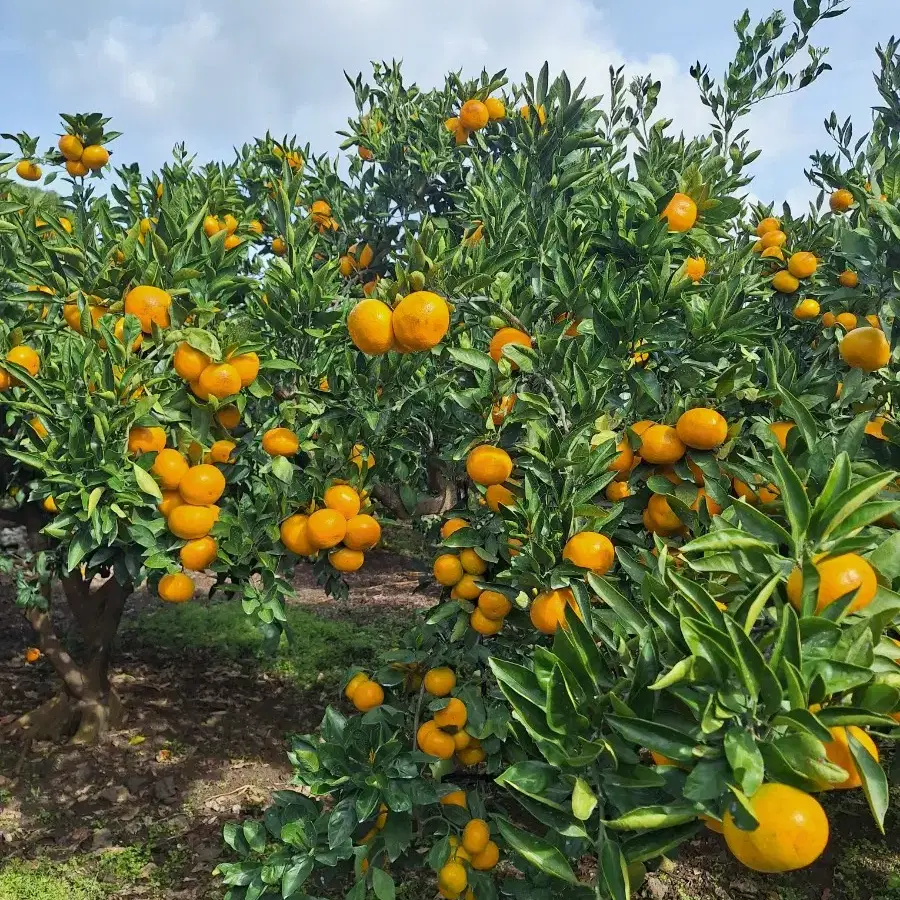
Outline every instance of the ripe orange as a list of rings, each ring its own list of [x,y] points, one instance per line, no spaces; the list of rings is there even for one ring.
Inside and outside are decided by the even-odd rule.
[[[179,492],[173,489],[167,489],[162,491],[162,499],[157,508],[163,517],[167,518],[173,509],[183,504],[184,502]]]
[[[491,636],[497,633],[502,629],[504,622],[504,618],[493,619],[485,615],[480,609],[476,608],[470,615],[470,625],[472,629],[483,636]]]
[[[324,508],[313,513],[309,518],[307,525],[309,540],[317,549],[329,549],[342,542],[346,533],[347,521],[342,514],[332,509]]]
[[[628,441],[624,439],[615,445],[618,453],[609,464],[606,469],[609,471],[616,471],[620,476],[624,474],[627,478],[627,474],[631,471],[634,459],[634,454]]]
[[[203,394],[220,399],[239,393],[241,386],[241,379],[237,369],[228,363],[212,363],[204,368],[199,377],[197,384]]]
[[[89,171],[87,167],[81,160],[77,161],[67,161],[65,164],[66,172],[72,177],[85,177]]]
[[[440,759],[450,759],[455,751],[455,745],[452,737],[439,729],[432,720],[422,725],[417,734],[417,741],[419,748],[422,752]]]
[[[484,104],[487,109],[490,121],[496,121],[505,119],[506,113],[505,103],[499,98],[489,97],[485,99]]]
[[[353,693],[352,703],[360,712],[366,712],[379,706],[384,702],[384,692],[382,687],[374,681],[369,680],[359,685]]]
[[[25,659],[26,663],[31,664],[35,663],[42,656],[41,651],[35,647],[31,647],[26,650],[25,655]]]
[[[502,620],[511,610],[512,604],[504,594],[491,590],[485,590],[480,593],[477,602],[478,609],[484,617],[493,620]]]
[[[784,293],[794,293],[799,287],[799,280],[786,270],[779,270],[773,277],[771,281],[772,286],[777,292]]]
[[[271,456],[290,456],[296,454],[299,449],[299,438],[292,430],[282,427],[268,429],[264,434],[262,440],[262,449]]]
[[[480,853],[473,856],[470,862],[472,868],[478,871],[487,871],[493,869],[499,861],[499,847],[494,841],[489,840],[484,850]]]
[[[532,602],[529,612],[532,623],[543,634],[554,635],[559,626],[566,627],[566,606],[571,607],[580,616],[580,611],[575,603],[574,596],[569,588],[547,590],[537,595]]]
[[[883,332],[876,328],[868,326],[853,330],[842,339],[839,346],[839,352],[846,364],[853,368],[858,368],[870,373],[887,365],[890,359],[890,346]]]
[[[348,331],[352,342],[359,350],[368,355],[382,355],[388,352],[394,345],[393,311],[387,305],[376,299],[364,299],[355,305],[347,320]]]
[[[565,546],[562,554],[563,558],[582,568],[591,569],[596,575],[605,575],[613,565],[615,558],[615,554],[613,544],[606,536],[594,531],[582,531],[570,537]]]
[[[441,527],[440,534],[443,539],[447,538],[457,531],[468,526],[469,523],[464,519],[459,517],[455,517],[447,520]]]
[[[701,501],[705,502],[706,508],[710,516],[718,515],[722,512],[722,508],[701,486],[698,490],[694,500],[691,505],[691,509],[697,511],[700,507]]]
[[[768,783],[762,785],[750,799],[751,809],[759,825],[752,831],[743,831],[737,827],[730,810],[726,810],[723,820],[723,834],[730,851],[742,864],[756,871],[771,873],[783,873],[808,866],[820,856],[827,845],[829,834],[828,820],[824,811],[815,798],[793,787],[775,783]]]
[[[832,193],[829,199],[829,203],[830,207],[833,212],[841,212],[845,211],[851,207],[854,201],[852,193],[845,188],[841,188]]]
[[[360,507],[360,497],[354,488],[345,484],[334,484],[324,492],[324,506],[338,512],[348,521],[359,513]]]
[[[875,596],[878,587],[876,574],[869,562],[855,553],[844,553],[836,556],[815,560],[814,565],[819,575],[819,583],[815,613],[819,614],[829,605],[850,592],[854,592],[853,599],[847,610],[848,614],[857,612],[870,604]],[[787,593],[789,601],[799,611],[801,607],[803,588],[803,577],[801,568],[794,568],[787,581]]]
[[[132,454],[139,454],[147,452],[159,452],[166,446],[166,433],[163,428],[155,426],[151,427],[136,426],[130,429],[128,437],[128,452]]]
[[[46,439],[49,433],[48,430],[43,422],[40,418],[35,416],[29,420],[29,424],[39,438],[42,440]]]
[[[774,247],[780,248],[784,246],[787,240],[786,234],[780,230],[771,230],[761,237],[761,242],[763,250]]]
[[[471,601],[476,599],[482,590],[477,586],[475,576],[466,572],[459,581],[454,586],[451,595],[454,599],[459,599]]]
[[[248,226],[248,230],[255,234],[260,235],[264,234],[264,227],[262,222],[257,219],[252,219]]]
[[[464,572],[463,568],[458,556],[449,553],[439,555],[436,559],[433,566],[433,574],[438,583],[446,587],[451,587],[455,585],[463,578]]]
[[[471,548],[465,548],[459,551],[459,558],[465,572],[474,575],[480,575],[485,573],[487,569],[487,563]]]
[[[39,354],[32,348],[26,345],[17,345],[8,352],[6,358],[8,362],[16,364],[24,368],[32,377],[36,377],[39,372],[41,363]],[[13,376],[10,383],[15,384],[18,383]]]
[[[487,822],[481,819],[473,818],[467,824],[464,829],[462,837],[462,845],[469,854],[475,856],[484,851],[490,839],[490,830]]]
[[[207,536],[189,542],[180,549],[180,560],[183,567],[188,570],[200,571],[204,570],[215,560],[218,550],[218,544],[214,538]]]
[[[879,319],[877,315],[873,314],[870,314],[865,316],[866,321],[873,327],[882,330],[881,324]]]
[[[772,217],[766,217],[759,222],[756,228],[756,233],[760,238],[770,231],[781,230],[781,221]]]
[[[627,482],[613,481],[605,488],[605,495],[608,500],[612,502],[619,502],[625,499],[631,495],[630,489]]]
[[[224,239],[224,250],[231,250],[241,245],[242,239],[238,235],[230,234]]]
[[[820,314],[820,304],[814,299],[808,298],[800,301],[795,305],[793,312],[794,317],[802,321],[814,319]]]
[[[464,790],[454,790],[444,795],[440,800],[440,805],[451,805],[463,808],[467,808],[467,798]]]
[[[516,502],[516,498],[512,491],[504,485],[498,484],[488,486],[485,495],[485,501],[489,508],[496,513],[500,513],[500,506],[515,506]]]
[[[769,425],[769,430],[774,434],[781,449],[785,451],[789,432],[795,427],[793,422],[784,421],[782,422],[774,422]]]
[[[346,547],[341,547],[331,552],[328,557],[330,565],[338,571],[343,573],[356,571],[363,566],[365,559],[363,551],[353,550]]]
[[[857,326],[857,317],[852,313],[844,311],[838,314],[835,318],[835,322],[839,325],[846,331],[853,331]]]
[[[546,112],[544,104],[540,104],[535,107],[539,124],[542,126],[546,123]],[[520,116],[526,121],[530,121],[531,107],[528,103],[519,108]]]
[[[761,503],[765,504],[773,501],[777,499],[779,495],[777,487],[773,484],[766,485],[758,484],[752,490],[749,485],[737,478],[734,478],[732,484],[736,496],[744,499],[751,504]]]
[[[182,480],[189,470],[189,465],[186,459],[175,449],[162,449],[158,453],[150,470],[156,477],[162,489],[174,491],[178,489]]]
[[[851,270],[845,270],[840,273],[838,280],[843,287],[852,288],[856,288],[859,282],[857,273]]]
[[[167,602],[179,603],[186,602],[192,599],[195,587],[192,579],[183,573],[170,573],[161,578],[158,585],[158,594],[161,599]]]
[[[317,550],[309,538],[307,526],[309,516],[303,515],[293,515],[283,521],[280,527],[280,540],[287,549],[299,556],[311,556],[316,554]]]
[[[40,179],[42,171],[39,165],[30,160],[23,159],[18,162],[15,170],[17,175],[22,179],[28,181],[36,181]]]
[[[423,351],[435,347],[443,338],[449,328],[450,314],[446,301],[438,295],[429,291],[417,291],[406,296],[396,305],[393,311],[392,325],[395,340],[405,351]]]
[[[370,161],[374,158],[374,154],[372,150],[362,145],[358,145],[358,154],[360,158],[366,161]]]
[[[475,131],[484,127],[490,119],[490,114],[488,109],[484,102],[476,99],[470,99],[463,104],[460,110],[459,117],[460,126],[470,131]]]
[[[124,312],[135,316],[140,320],[142,331],[150,334],[154,323],[160,328],[167,328],[170,323],[171,296],[166,292],[156,287],[148,285],[141,285],[131,289],[125,297]]]
[[[193,505],[204,506],[214,504],[221,496],[224,491],[226,483],[223,475],[214,465],[202,464],[191,467],[182,477],[179,483],[178,488],[185,502]]]
[[[280,237],[275,237],[272,242],[272,252],[278,256],[284,256],[287,251],[287,245],[284,239]]]
[[[210,365],[210,359],[207,354],[193,347],[183,340],[178,345],[172,358],[173,367],[178,375],[186,381],[191,382],[198,379],[206,367]]]
[[[364,464],[364,460],[363,455],[366,454],[365,459],[365,465],[367,469],[373,468],[376,462],[374,454],[366,449],[362,444],[354,444],[350,456],[350,460],[361,472]]]
[[[640,455],[647,462],[658,465],[673,464],[682,458],[686,450],[685,445],[674,428],[667,425],[652,425],[641,436]]]
[[[761,258],[773,258],[783,262],[785,259],[784,253],[780,246],[771,246],[761,250]]]
[[[661,219],[667,220],[669,232],[685,232],[692,228],[697,219],[698,211],[695,201],[689,196],[680,192],[676,192],[669,201],[660,215]]]
[[[196,506],[185,504],[173,508],[168,517],[168,526],[171,533],[185,540],[193,540],[204,537],[209,533],[218,518],[219,510],[217,506]]]
[[[238,426],[240,422],[240,412],[236,406],[231,405],[220,408],[215,415],[216,420],[221,426],[227,430],[232,430]]]
[[[727,422],[723,416],[714,409],[699,407],[687,411],[680,416],[676,424],[676,435],[688,447],[701,450],[711,450],[721,445],[726,440],[728,427]]]
[[[367,674],[363,672],[358,672],[352,677],[345,687],[344,694],[348,700],[352,700],[356,690],[361,684],[370,680]]]
[[[208,215],[204,217],[202,226],[205,234],[211,238],[223,228],[217,216]]]
[[[71,134],[64,134],[59,139],[58,144],[58,148],[60,152],[67,161],[81,161],[84,150],[84,147],[79,138]]]
[[[104,146],[94,144],[84,147],[81,158],[81,162],[89,169],[93,171],[98,170],[107,164],[110,155]]]
[[[237,370],[242,387],[248,387],[257,379],[260,368],[260,361],[258,355],[252,351],[228,358],[227,362]]]
[[[232,441],[224,440],[218,440],[213,443],[208,454],[208,461],[214,463],[229,464],[233,463],[232,454],[237,445]]]
[[[344,539],[344,545],[352,550],[365,551],[372,549],[379,542],[381,535],[381,528],[376,519],[366,514],[359,514],[350,518],[347,523],[346,533]]]
[[[57,513],[59,510],[58,506],[55,500],[52,496],[47,496],[49,497],[45,497],[42,503],[44,510],[50,513]]]
[[[884,426],[887,422],[886,418],[879,416],[877,416],[865,425],[864,433],[881,440],[888,440],[884,434]]]
[[[663,536],[675,534],[683,530],[684,526],[681,520],[672,509],[664,495],[654,493],[650,498],[646,509],[647,517],[654,527],[650,530]]]
[[[116,320],[113,331],[115,337],[119,342],[124,344],[125,338],[125,318],[121,317]],[[143,334],[139,333],[135,338],[131,346],[131,350],[136,352],[142,346],[143,340]]]
[[[239,224],[237,219],[232,214],[226,214],[223,218],[223,227],[227,232],[228,235],[233,235],[236,231]]]
[[[443,697],[449,695],[456,685],[456,676],[452,669],[448,667],[437,667],[429,670],[424,677],[424,690],[430,694],[437,697]]]
[[[788,261],[788,269],[791,274],[798,278],[805,278],[810,277],[816,272],[817,266],[817,258],[813,253],[805,251],[792,253]]]
[[[687,257],[685,264],[685,273],[687,277],[695,283],[700,281],[706,271],[706,260],[702,257]]]
[[[822,783],[822,789],[853,789],[861,786],[861,778],[849,746],[849,736],[851,735],[862,744],[876,762],[880,761],[877,747],[871,737],[863,729],[856,726],[843,727],[843,726],[829,728],[833,740],[825,744],[826,756],[828,760],[844,769],[848,774],[847,779],[839,783]]]
[[[473,481],[484,486],[497,485],[507,480],[512,472],[513,464],[509,455],[504,449],[490,445],[479,445],[469,452],[466,462],[466,469],[469,476]]]
[[[530,336],[519,329],[511,327],[502,327],[493,335],[489,345],[489,355],[496,363],[501,359],[503,347],[509,344],[514,344],[526,347],[532,347],[532,340]],[[511,361],[509,361],[513,370],[518,368],[517,364]]]
[[[454,728],[459,729],[464,727],[467,721],[467,709],[463,701],[455,697],[451,697],[446,706],[434,714],[433,720],[436,726],[441,729],[447,729]]]

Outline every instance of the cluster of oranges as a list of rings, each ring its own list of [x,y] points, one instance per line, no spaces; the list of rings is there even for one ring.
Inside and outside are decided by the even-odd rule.
[[[213,362],[205,352],[194,347],[185,340],[178,344],[172,358],[173,367],[178,376],[188,383],[193,394],[202,400],[206,400],[210,397],[221,399],[238,394],[241,389],[249,386],[257,379],[260,368],[260,361],[258,355],[252,351],[237,355],[230,355],[220,362]]]
[[[357,672],[347,684],[344,692],[347,699],[351,701],[359,712],[367,712],[380,706],[384,701],[384,690],[378,683],[374,681],[364,672]]]
[[[10,349],[6,356],[7,362],[15,364],[25,369],[32,377],[36,377],[40,370],[41,363],[40,354],[28,345],[20,344]],[[0,391],[6,390],[11,387],[21,385],[20,381],[5,368],[0,368]]]
[[[348,315],[347,324],[349,335],[355,346],[367,355],[382,355],[393,350],[401,354],[429,350],[438,345],[448,331],[450,323],[450,308],[444,299],[435,293],[423,290],[413,292],[400,299],[393,309],[382,301],[371,298],[365,299],[356,304]]]
[[[796,292],[799,288],[801,280],[812,277],[817,270],[818,260],[813,253],[806,251],[794,252],[786,259],[784,249],[787,242],[787,234],[782,230],[780,221],[773,217],[766,217],[759,222],[756,228],[758,239],[753,246],[754,252],[759,252],[762,258],[774,260],[778,263],[785,263],[786,267],[775,272],[771,280],[772,287],[778,292],[788,294]],[[796,308],[802,311],[798,318],[811,318],[818,314],[818,304],[813,300],[805,300]],[[814,303],[816,312],[808,315]]]
[[[366,271],[372,263],[374,252],[370,244],[364,243],[361,247],[357,244],[351,245],[348,249],[347,253],[341,256],[339,262],[339,269],[342,276],[346,278],[356,273]],[[379,275],[375,275],[364,282],[363,291],[365,296],[369,297],[375,292],[379,279]]]
[[[322,199],[317,199],[311,204],[310,211],[310,218],[320,234],[328,230],[337,231],[339,227],[337,222],[332,215],[332,209],[329,203]],[[273,251],[276,252],[274,246],[273,242]]]
[[[416,742],[422,752],[442,760],[448,760],[455,756],[460,765],[472,767],[484,761],[486,755],[479,740],[464,729],[469,717],[465,703],[457,697],[449,697],[446,704],[435,712],[432,718],[423,723],[417,731]],[[446,666],[429,670],[425,675],[424,688],[431,695],[440,698],[446,698],[456,685],[456,674]]]
[[[457,145],[465,144],[473,132],[481,130],[491,122],[505,119],[506,111],[504,101],[498,98],[488,97],[483,101],[475,98],[467,100],[461,107],[458,116],[449,118],[444,123],[446,129],[454,134]]]
[[[76,135],[67,133],[60,137],[58,143],[58,149],[66,161],[65,166],[69,175],[73,177],[85,177],[89,172],[99,170],[109,162],[109,152],[100,144],[90,144],[85,146],[80,138]]]
[[[209,215],[205,216],[203,222],[203,230],[207,237],[211,238],[223,230],[227,235],[224,241],[225,250],[231,250],[241,245],[243,239],[236,233],[241,224],[232,214],[225,214],[220,221],[219,216]],[[247,230],[256,235],[261,235],[265,232],[262,222],[256,218],[247,223]]]
[[[299,556],[309,557],[317,555],[321,551],[328,551],[328,561],[338,572],[347,573],[357,571],[364,565],[365,552],[374,548],[380,540],[381,528],[377,520],[369,514],[360,511],[365,498],[347,483],[336,483],[324,490],[323,507],[308,514],[294,514],[283,521],[280,527],[281,542],[289,550]],[[272,455],[287,455],[281,452]]]
[[[490,828],[487,822],[478,818],[471,818],[463,829],[461,841],[456,835],[449,836],[450,855],[438,872],[438,885],[440,895],[448,900],[455,900],[465,893],[464,900],[474,900],[474,893],[468,886],[468,875],[466,864],[476,871],[488,871],[494,868],[499,861],[499,847],[490,837]]]

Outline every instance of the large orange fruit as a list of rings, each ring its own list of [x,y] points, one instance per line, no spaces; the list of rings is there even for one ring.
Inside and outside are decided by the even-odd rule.
[[[128,437],[128,452],[132,454],[139,454],[147,452],[159,452],[166,446],[166,433],[163,428],[156,426],[151,427],[135,426],[130,429]]]
[[[761,238],[768,232],[782,229],[781,228],[781,221],[773,217],[766,217],[759,222],[756,228],[756,234]]]
[[[799,287],[799,280],[785,269],[777,272],[772,278],[771,283],[773,288],[780,293],[794,293]]]
[[[310,542],[318,549],[329,549],[342,542],[346,533],[347,521],[342,514],[332,509],[325,508],[312,513],[307,522],[307,529]]]
[[[358,514],[360,509],[360,497],[354,488],[345,484],[336,484],[326,489],[323,499],[326,507],[340,513],[345,519],[350,520]]]
[[[446,553],[438,556],[435,560],[433,568],[433,574],[438,583],[446,587],[451,587],[455,585],[463,578],[464,572],[461,561],[457,555]]]
[[[222,399],[238,393],[242,387],[241,377],[237,369],[229,363],[213,363],[204,368],[198,380],[198,384],[203,392],[218,399]]]
[[[689,447],[701,450],[711,450],[721,445],[726,440],[728,425],[724,417],[714,409],[698,407],[687,411],[680,416],[676,424],[676,432],[679,439]]]
[[[487,486],[500,484],[508,479],[512,472],[513,464],[509,455],[504,449],[490,445],[479,445],[469,452],[466,462],[466,469],[469,476],[475,483]]]
[[[563,550],[563,558],[582,568],[591,569],[596,575],[604,575],[612,567],[615,557],[613,544],[605,535],[592,531],[582,531],[569,538]]]
[[[41,363],[39,354],[32,348],[24,344],[20,344],[10,349],[6,356],[6,360],[11,363],[18,365],[25,369],[32,377],[36,377],[39,372]],[[12,383],[17,384],[16,378],[12,378]]]
[[[526,333],[519,329],[511,327],[502,327],[492,337],[489,346],[489,355],[496,363],[501,359],[503,347],[507,345],[512,344],[528,347],[532,347],[532,338]],[[510,360],[511,367],[515,370],[519,366]]]
[[[84,147],[82,155],[80,160],[86,167],[92,171],[98,170],[107,164],[110,155],[108,150],[103,146],[94,144]]]
[[[850,208],[854,202],[852,193],[848,190],[844,188],[840,188],[831,194],[829,201],[830,208],[834,212],[843,212]]]
[[[817,266],[817,258],[813,253],[806,251],[792,253],[788,261],[788,272],[797,278],[805,278],[810,277],[816,272]]]
[[[207,536],[190,541],[181,548],[179,556],[183,567],[188,570],[200,571],[204,570],[215,560],[218,550],[218,545],[215,539]]]
[[[883,332],[879,329],[868,326],[854,329],[842,339],[839,346],[840,355],[851,368],[858,368],[867,372],[875,371],[887,365],[890,359],[890,346]]]
[[[183,504],[171,510],[167,521],[170,532],[185,540],[193,540],[204,537],[209,533],[218,518],[219,510],[217,506],[198,506]]]
[[[299,449],[299,438],[292,430],[282,427],[266,430],[262,439],[262,449],[271,456],[290,456],[296,454]]]
[[[213,504],[219,499],[224,491],[226,483],[223,474],[214,465],[206,464],[201,464],[192,467],[183,475],[179,483],[178,488],[185,502],[194,505],[205,506]]]
[[[390,351],[394,344],[393,312],[387,305],[376,299],[364,299],[355,305],[347,320],[348,331],[353,344],[366,355],[382,355]]]
[[[844,769],[849,774],[844,782],[836,783],[823,783],[822,789],[853,789],[861,786],[861,778],[849,745],[850,734],[863,745],[876,762],[880,761],[877,747],[871,737],[863,729],[856,726],[843,727],[837,726],[829,729],[833,739],[824,745],[828,760]]]
[[[177,450],[169,448],[160,450],[150,470],[157,480],[163,490],[173,491],[178,489],[182,480],[189,470],[189,463]]]
[[[488,590],[484,590],[479,595],[477,602],[478,610],[487,618],[493,620],[501,620],[511,611],[512,605],[505,595],[496,591]]]
[[[172,301],[171,296],[160,288],[148,285],[141,285],[131,289],[125,297],[124,310],[125,314],[135,315],[141,322],[141,328],[144,333],[151,333],[154,324],[161,328],[167,328],[170,323],[170,309]]]
[[[815,560],[814,565],[820,577],[815,612],[820,613],[829,605],[850,592],[854,592],[853,599],[847,610],[850,613],[857,612],[871,603],[877,591],[877,579],[875,571],[867,560],[853,552]],[[787,593],[789,601],[799,611],[801,607],[803,587],[803,577],[801,568],[795,568],[790,574],[787,584]]]
[[[366,514],[356,514],[347,521],[346,533],[343,541],[345,546],[352,550],[365,551],[369,550],[376,546],[381,536],[381,528],[377,520]]]
[[[162,577],[158,585],[158,593],[160,598],[167,602],[180,603],[189,601],[193,597],[195,585],[192,579],[183,573],[170,573]]]
[[[292,515],[281,523],[280,530],[280,538],[283,545],[292,552],[300,556],[312,556],[318,551],[309,538],[307,526],[309,516],[303,515]]]
[[[238,373],[242,387],[247,387],[253,383],[258,376],[260,368],[260,361],[258,356],[253,350],[236,356],[232,356],[228,358],[228,363],[236,369]]]
[[[80,161],[84,151],[84,146],[79,138],[71,134],[64,134],[59,138],[58,145],[58,149],[67,161]]]
[[[675,428],[667,425],[652,425],[641,435],[640,456],[647,462],[657,465],[673,464],[682,458],[686,450],[685,445],[678,435]]]
[[[175,371],[181,378],[189,382],[197,380],[205,369],[210,363],[210,359],[207,354],[193,347],[183,340],[177,347],[172,359]]]
[[[532,602],[529,613],[533,626],[543,633],[550,635],[554,634],[560,626],[565,627],[566,623],[567,607],[573,609],[580,619],[581,614],[570,588],[546,590],[537,595]]]
[[[485,494],[485,501],[489,508],[496,513],[500,513],[500,506],[515,506],[516,502],[516,498],[513,492],[503,484],[494,484],[487,487]]]
[[[354,572],[361,568],[364,563],[365,557],[363,551],[353,550],[346,547],[341,547],[330,552],[328,559],[333,568],[343,573]]]
[[[449,308],[443,298],[431,291],[417,291],[404,297],[394,308],[392,323],[395,340],[405,351],[423,351],[435,347],[443,338],[449,328],[450,320]]]
[[[627,440],[622,440],[615,445],[618,452],[607,467],[607,470],[619,473],[618,477],[628,474],[631,470],[634,459],[634,454],[632,448]]]
[[[793,422],[785,421],[774,422],[769,425],[770,431],[774,434],[781,449],[785,451],[789,432],[795,426]]]
[[[691,197],[681,192],[676,192],[669,201],[659,217],[667,221],[669,230],[675,232],[684,232],[692,228],[696,221],[698,213],[697,205]]]
[[[490,119],[490,114],[487,106],[482,101],[475,99],[470,99],[463,104],[460,110],[459,117],[459,122],[461,126],[469,131],[475,131],[484,127]]]

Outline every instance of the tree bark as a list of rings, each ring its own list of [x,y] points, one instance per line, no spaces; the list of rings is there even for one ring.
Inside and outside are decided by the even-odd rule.
[[[446,476],[436,464],[428,463],[428,486],[430,494],[421,498],[411,512],[406,508],[398,492],[388,485],[378,484],[373,487],[372,495],[393,514],[395,518],[406,520],[442,514],[453,508],[457,504],[459,497],[457,485]]]

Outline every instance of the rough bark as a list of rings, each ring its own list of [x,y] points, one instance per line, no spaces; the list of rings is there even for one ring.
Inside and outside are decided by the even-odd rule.
[[[371,494],[398,519],[405,520],[444,514],[458,503],[459,495],[456,483],[449,479],[436,464],[428,464],[428,486],[430,493],[419,500],[412,512],[406,508],[398,492],[388,485],[382,484],[375,485]]]

